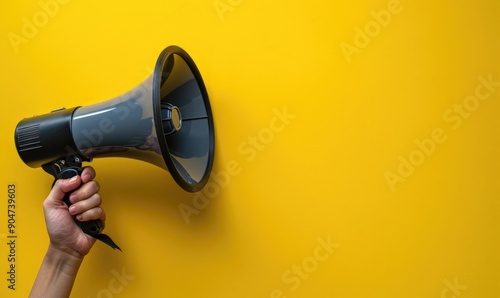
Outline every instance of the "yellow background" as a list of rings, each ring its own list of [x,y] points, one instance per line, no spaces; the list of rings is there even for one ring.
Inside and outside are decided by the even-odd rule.
[[[175,1],[1,1],[0,12],[1,189],[7,194],[7,183],[17,184],[17,291],[7,290],[7,195],[0,200],[0,297],[26,297],[48,244],[41,206],[53,179],[41,170],[26,167],[17,155],[13,141],[14,128],[20,119],[55,109],[102,102],[134,87],[150,74],[163,47],[178,44],[193,57],[203,76],[210,96],[216,127],[216,156],[213,173],[228,173],[227,166],[239,166],[226,184],[210,181],[220,189],[188,224],[178,208],[182,203],[192,207],[194,195],[180,190],[168,173],[146,163],[121,159],[97,159],[91,164],[97,171],[108,219],[106,231],[124,250],[119,254],[98,242],[84,262],[74,288],[72,297],[271,297],[281,292],[287,297],[500,297],[500,87],[496,87],[455,129],[456,120],[445,119],[445,114],[481,88],[480,77],[500,82],[500,2],[492,0],[474,1],[314,1],[213,0]],[[398,175],[401,159],[418,158],[419,148],[414,141],[430,139],[434,130],[440,128],[446,137],[424,160],[391,188],[386,178],[388,172]],[[325,261],[317,260],[318,239],[331,240],[337,246]],[[273,122],[278,110],[296,116],[287,122]],[[291,274],[294,266],[309,266],[308,276]],[[36,23],[36,33],[22,32],[26,22]],[[381,10],[391,13],[382,23],[374,24]],[[259,140],[259,150],[249,152],[251,138]],[[24,43],[12,44],[12,34],[25,38]],[[358,50],[346,55],[341,48],[347,44]],[[125,272],[129,279],[120,283],[115,276]],[[52,3],[49,11],[39,3]]]

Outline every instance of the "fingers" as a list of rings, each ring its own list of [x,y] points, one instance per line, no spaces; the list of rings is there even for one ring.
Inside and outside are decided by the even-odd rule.
[[[53,188],[44,203],[45,207],[56,206],[63,204],[62,200],[67,193],[70,193],[69,199],[72,205],[68,209],[69,213],[80,221],[99,220],[104,221],[106,217],[105,213],[101,207],[102,200],[98,192],[100,190],[100,186],[98,182],[93,180],[97,174],[92,167],[85,167],[80,176],[76,176],[69,179],[60,179],[56,181]]]
[[[100,220],[103,226],[105,225],[106,215],[104,211],[101,207],[97,207],[92,209],[91,209],[84,212],[76,216],[77,219],[82,222],[94,220]]]
[[[81,201],[89,198],[94,194],[95,194],[100,190],[100,186],[98,182],[93,180],[84,184],[77,190],[73,191],[70,195],[69,199],[72,204],[74,204]]]
[[[80,201],[69,206],[69,211],[71,215],[76,215],[90,210],[94,208],[99,207],[102,202],[101,198],[99,194],[96,193],[94,194],[88,198]]]
[[[91,167],[85,167],[81,175],[82,176],[75,176],[69,179],[58,179],[54,185],[46,200],[48,204],[57,203],[63,199],[65,194],[70,192],[76,189],[83,183],[84,185],[91,181],[95,178],[96,174],[95,170]],[[90,189],[85,188],[84,192],[80,193],[80,198],[83,198],[90,195],[86,192]],[[98,188],[93,192],[97,192],[99,189],[99,185]],[[92,191],[92,189],[89,190]]]
[[[74,216],[80,221],[84,221],[95,220],[99,219],[104,222],[106,217],[105,213],[100,206],[102,202],[101,197],[97,193],[86,199],[78,202],[70,206],[69,209],[70,214]]]
[[[81,180],[79,176],[75,176],[69,179],[61,179],[57,180],[46,199],[44,203],[50,205],[55,204],[60,204],[66,193],[70,192],[75,189],[79,187]]]
[[[98,192],[100,190],[100,186],[98,182],[93,180],[95,178],[96,174],[95,170],[91,167],[85,167],[81,175],[81,180],[83,184],[80,188],[72,192],[69,198],[72,205],[69,208],[70,214],[76,217],[79,221],[100,220],[104,222],[106,215],[102,208],[100,207],[102,200]]]

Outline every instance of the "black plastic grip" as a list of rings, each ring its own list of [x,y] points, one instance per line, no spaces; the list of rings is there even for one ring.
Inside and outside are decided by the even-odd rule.
[[[75,215],[74,219],[75,223],[81,228],[83,232],[94,237],[100,234],[104,228],[101,221],[99,220],[84,221],[84,222],[77,220]],[[75,176],[81,175],[83,169],[79,167],[69,167],[64,169],[57,175],[56,179],[67,179],[71,178]],[[66,193],[63,200],[68,206],[68,207],[72,205],[69,199],[71,193]],[[82,186],[80,185],[77,189]]]

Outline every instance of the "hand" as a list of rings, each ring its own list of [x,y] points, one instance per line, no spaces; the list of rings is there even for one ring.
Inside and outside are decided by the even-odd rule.
[[[47,229],[50,239],[50,244],[55,248],[82,259],[88,253],[97,239],[84,233],[77,225],[74,221],[73,216],[76,216],[79,221],[100,220],[104,226],[106,215],[100,206],[102,202],[101,198],[98,193],[100,186],[94,179],[96,174],[92,167],[85,167],[80,177],[76,176],[69,179],[58,179],[43,204],[44,211]],[[71,193],[69,200],[72,204],[69,208],[63,201],[63,199],[66,193]],[[78,190],[72,191],[79,187],[83,183]]]

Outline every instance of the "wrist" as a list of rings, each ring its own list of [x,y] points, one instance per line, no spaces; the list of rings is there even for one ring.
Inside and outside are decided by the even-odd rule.
[[[83,256],[74,251],[69,250],[51,243],[46,253],[40,269],[36,278],[32,289],[29,296],[31,298],[42,298],[46,297],[57,298],[65,298],[69,297],[74,282],[80,266],[83,260]]]
[[[78,270],[83,260],[84,256],[76,252],[66,248],[57,246],[51,243],[50,242],[46,255],[46,260],[51,263],[54,267],[59,269],[63,273],[70,275],[74,275]]]

